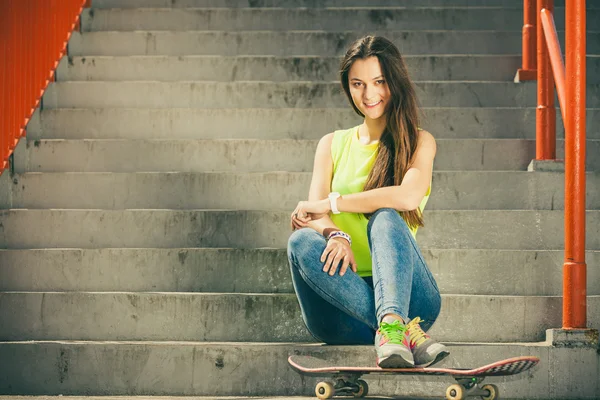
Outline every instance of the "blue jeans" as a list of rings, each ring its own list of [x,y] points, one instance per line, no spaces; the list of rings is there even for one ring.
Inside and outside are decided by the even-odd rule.
[[[305,228],[295,231],[288,240],[288,253],[293,285],[299,301],[303,319],[309,331],[316,339],[329,344],[373,344],[375,332],[381,319],[388,314],[397,314],[406,320],[418,316],[424,321],[420,326],[425,330],[429,329],[439,314],[441,306],[441,297],[435,280],[425,263],[422,255],[405,221],[395,210],[387,208],[376,211],[369,220],[367,231],[372,260],[372,277],[363,278],[349,269],[344,276],[339,276],[339,269],[333,277],[322,271],[323,265],[320,258],[326,246],[326,239],[312,228]]]

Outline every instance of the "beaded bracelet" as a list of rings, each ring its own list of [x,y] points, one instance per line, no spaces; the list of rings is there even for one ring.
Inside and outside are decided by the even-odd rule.
[[[352,243],[351,236],[346,233],[342,231],[334,231],[330,233],[327,239],[328,240],[329,240],[336,237],[340,237],[345,239],[349,242],[350,246]]]

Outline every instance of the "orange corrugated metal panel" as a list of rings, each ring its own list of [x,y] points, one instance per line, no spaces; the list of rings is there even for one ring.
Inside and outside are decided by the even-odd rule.
[[[89,6],[89,0],[24,0],[20,1],[0,0],[0,165],[0,174],[7,166],[7,161],[21,136],[24,135],[26,125],[39,102],[43,93],[50,81],[61,57],[64,53],[66,44],[84,6]]]

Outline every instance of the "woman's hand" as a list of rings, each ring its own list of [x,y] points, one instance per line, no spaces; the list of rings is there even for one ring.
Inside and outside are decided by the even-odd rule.
[[[322,255],[320,260],[325,263],[323,269],[324,272],[328,272],[330,276],[334,275],[340,262],[343,262],[339,272],[340,276],[344,275],[349,265],[351,270],[355,272],[357,271],[354,256],[350,245],[348,241],[341,237],[336,237],[328,240],[326,248]]]
[[[291,215],[291,222],[292,230],[300,229],[307,226],[310,221],[322,218],[330,212],[330,203],[328,198],[323,200],[313,201],[300,201]]]

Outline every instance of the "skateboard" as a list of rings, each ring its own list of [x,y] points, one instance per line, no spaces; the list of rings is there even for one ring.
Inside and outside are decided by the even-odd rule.
[[[328,378],[332,381],[319,381],[314,391],[320,400],[328,399],[336,395],[363,397],[368,394],[368,384],[361,377],[368,374],[387,375],[450,375],[457,381],[446,389],[446,400],[458,400],[473,396],[479,396],[485,400],[493,400],[499,398],[498,386],[491,384],[480,385],[486,377],[515,375],[528,370],[533,367],[539,362],[539,357],[525,356],[505,359],[480,367],[472,369],[454,368],[413,368],[383,369],[379,367],[355,366],[343,366],[335,365],[325,360],[310,356],[291,355],[287,360],[293,369],[301,375]]]

